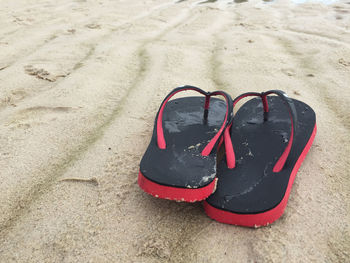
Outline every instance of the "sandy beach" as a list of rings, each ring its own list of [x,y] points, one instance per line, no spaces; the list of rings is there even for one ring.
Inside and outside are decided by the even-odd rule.
[[[28,0],[0,1],[0,248],[0,262],[350,262],[350,4],[349,0],[325,3],[319,2],[296,3],[291,0],[263,1],[229,1],[111,0],[101,1],[79,0]],[[139,162],[150,140],[154,118],[160,103],[171,89],[188,83],[210,91],[222,89],[235,97],[244,92],[280,89],[310,105],[316,111],[318,132],[313,145],[298,173],[284,215],[271,226],[252,229],[217,223],[206,216],[200,203],[189,204],[157,199],[143,192],[137,185]]]

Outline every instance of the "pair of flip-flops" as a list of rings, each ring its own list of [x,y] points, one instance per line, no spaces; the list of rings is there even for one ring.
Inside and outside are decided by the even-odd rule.
[[[244,93],[233,100],[228,94],[222,91],[206,92],[194,86],[184,86],[175,89],[167,95],[161,105],[156,117],[152,139],[141,161],[138,179],[139,186],[146,192],[156,197],[178,201],[193,202],[204,200],[204,208],[208,216],[220,222],[237,225],[255,227],[270,224],[283,214],[295,176],[312,143],[316,133],[316,116],[311,107],[300,101],[288,97],[283,91],[273,90],[261,93]],[[170,100],[175,94],[188,90],[197,91],[205,97],[186,97]],[[256,96],[240,107],[234,116],[233,109],[238,101],[249,96]],[[212,97],[221,95],[225,100]]]

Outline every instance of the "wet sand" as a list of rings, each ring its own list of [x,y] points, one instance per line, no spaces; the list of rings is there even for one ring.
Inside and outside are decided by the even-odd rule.
[[[350,159],[350,109],[350,1],[340,1],[329,5],[313,2],[298,4],[283,0],[274,2],[254,1],[240,3],[228,1],[183,1],[151,0],[147,1],[20,0],[0,2],[0,193],[0,262],[282,262],[345,262],[350,260]],[[250,229],[217,223],[205,215],[201,204],[178,203],[154,198],[141,191],[137,184],[138,163],[149,142],[155,114],[162,99],[173,87],[189,83],[207,90],[224,89],[234,97],[244,92],[282,89],[292,97],[307,102],[317,113],[318,134],[310,151],[298,173],[288,205],[282,218],[268,227]]]

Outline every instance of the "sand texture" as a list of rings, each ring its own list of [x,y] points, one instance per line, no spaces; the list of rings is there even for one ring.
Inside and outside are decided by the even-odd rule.
[[[0,262],[350,262],[350,256],[350,48],[350,1],[346,0],[327,5],[314,2],[299,4],[283,0],[274,2],[254,1],[208,1],[202,4],[197,1],[142,0],[22,0],[10,1],[0,0]],[[250,229],[217,223],[206,216],[200,203],[188,204],[156,199],[141,191],[137,184],[138,165],[150,139],[155,114],[162,99],[172,88],[185,84],[194,85],[210,91],[223,89],[234,97],[244,92],[282,89],[291,96],[309,104],[317,113],[318,135],[297,176],[288,205],[282,218],[268,227]]]

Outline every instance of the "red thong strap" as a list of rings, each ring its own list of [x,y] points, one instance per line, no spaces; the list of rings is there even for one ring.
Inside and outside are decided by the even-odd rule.
[[[231,169],[235,168],[235,156],[234,152],[231,138],[230,131],[232,124],[231,124],[225,129],[224,134],[225,151],[226,157],[227,165],[229,169]]]
[[[295,108],[293,102],[283,91],[277,90],[273,90],[261,93],[252,92],[243,94],[234,99],[233,104],[233,108],[237,103],[238,101],[246,97],[251,96],[257,96],[261,98],[263,103],[264,115],[264,121],[267,121],[269,109],[268,105],[267,96],[271,94],[275,94],[279,96],[287,107],[290,115],[291,121],[291,132],[289,142],[283,153],[277,161],[273,168],[273,172],[280,172],[284,166],[291,149],[295,132],[296,126],[296,113]],[[234,164],[228,162],[228,168],[235,167],[235,157],[233,160]],[[234,156],[234,150],[233,152],[233,158]]]
[[[190,90],[196,91],[206,96],[205,104],[204,109],[204,118],[208,118],[209,102],[211,96],[216,96],[220,95],[224,97],[226,101],[226,112],[224,121],[221,127],[214,137],[210,141],[203,150],[201,154],[204,156],[208,156],[212,150],[215,146],[223,131],[227,126],[231,124],[233,115],[229,113],[229,109],[232,109],[232,100],[230,96],[226,93],[222,91],[206,92],[196,87],[190,86],[182,86],[184,87],[179,87],[170,92],[163,101],[158,112],[157,119],[157,144],[160,149],[166,149],[166,144],[164,136],[163,126],[162,121],[163,123],[163,112],[166,104],[170,99],[172,97],[179,92],[183,91]]]
[[[229,169],[231,169],[235,168],[235,156],[233,147],[231,141],[231,147],[230,145],[226,145],[226,141],[225,140],[226,155],[227,165]],[[252,92],[248,92],[250,93],[245,93],[241,95],[234,99],[233,103],[233,107],[242,99],[249,96],[256,96],[261,97],[261,95],[260,93]],[[268,110],[267,101],[265,97],[265,103],[263,99],[263,103],[264,107],[264,112],[268,112]],[[227,137],[231,138],[231,136],[229,133],[229,131],[225,131],[225,138]]]
[[[282,170],[289,155],[291,150],[294,138],[295,133],[296,135],[297,123],[297,116],[295,107],[293,101],[288,97],[286,93],[280,90],[269,90],[271,91],[264,92],[262,95],[263,100],[266,100],[266,97],[271,94],[275,94],[279,96],[287,107],[290,116],[291,124],[291,131],[289,141],[287,146],[282,154],[276,163],[272,171],[276,173],[281,171]]]
[[[224,121],[221,127],[214,137],[211,140],[206,146],[203,150],[202,153],[203,156],[208,156],[211,152],[214,147],[218,141],[218,140],[222,134],[222,133],[226,127],[227,130],[227,126],[231,124],[232,120],[232,110],[230,114],[229,115],[230,108],[231,110],[232,101],[229,95],[222,91],[217,91],[210,93],[209,97],[210,96],[217,96],[219,95],[224,97],[226,101],[226,112]]]

